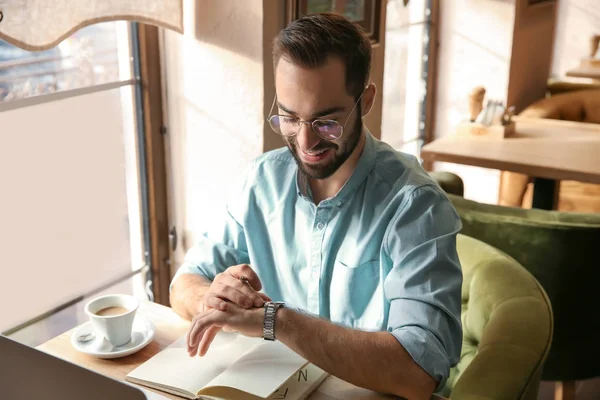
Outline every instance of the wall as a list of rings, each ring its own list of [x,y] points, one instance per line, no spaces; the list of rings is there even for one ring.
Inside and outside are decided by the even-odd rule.
[[[284,11],[269,0],[185,0],[184,5],[184,35],[166,31],[164,39],[166,105],[171,198],[171,221],[178,228],[180,243],[172,258],[173,271],[180,265],[186,252],[206,226],[219,217],[217,213],[239,181],[240,174],[251,161],[266,149],[280,146],[280,139],[265,126],[265,116],[271,104],[274,93],[271,62],[271,39],[283,23]]]
[[[437,105],[435,129],[435,138],[451,134],[456,125],[468,115],[468,94],[473,87],[480,85],[487,89],[486,99],[498,99],[508,106],[514,106],[517,113],[533,102],[544,97],[552,61],[557,7],[556,1],[532,6],[527,5],[527,0],[454,0],[441,3],[441,23]],[[500,177],[500,171],[437,162],[434,169],[452,171],[461,176],[465,183],[465,197],[485,203],[497,203]]]
[[[263,54],[263,72],[264,94],[264,116],[267,116],[271,110],[273,100],[276,93],[274,82],[274,72],[272,60],[272,41],[287,22],[285,1],[280,1],[274,2],[270,0],[263,0],[263,38],[262,42]],[[268,123],[264,123],[263,138],[264,142],[263,151],[269,151],[283,146],[284,142],[282,138],[273,132]]]
[[[387,7],[381,6],[379,12],[379,26],[374,27],[379,31],[377,36],[378,42],[372,45],[371,68],[371,72],[370,81],[376,85],[377,91],[374,102],[370,111],[363,119],[365,125],[376,138],[381,138],[382,132],[382,119],[384,84],[384,76],[386,29],[386,23]],[[385,0],[381,2],[385,5]]]
[[[559,77],[564,76],[567,71],[578,66],[581,58],[588,55],[588,47],[589,38],[594,34],[600,34],[600,1],[596,0],[560,0],[558,3],[558,11],[555,44],[552,66],[552,74]]]
[[[547,2],[532,6],[526,4],[528,0],[517,0],[516,5],[509,76],[509,86],[506,100],[508,105],[515,107],[515,113],[519,113],[529,105],[545,97],[552,60],[555,31],[557,4],[553,1]]]
[[[509,72],[515,12],[514,1],[482,0],[452,0],[440,2],[440,25],[438,64],[438,87],[435,116],[435,132],[434,137],[438,138],[450,134],[458,123],[468,117],[468,94],[473,87],[480,85],[485,86],[487,90],[486,98],[506,100],[509,80]],[[435,169],[455,172],[465,180],[465,197],[482,202],[496,203],[498,195],[499,171],[446,163],[435,163]]]

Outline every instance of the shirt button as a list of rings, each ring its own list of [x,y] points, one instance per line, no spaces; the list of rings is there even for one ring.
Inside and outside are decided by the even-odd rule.
[[[312,273],[312,279],[317,279],[319,276],[319,274],[317,270],[313,270]]]
[[[318,222],[316,227],[317,227],[318,230],[322,230],[324,227],[324,223],[320,221],[321,222]]]
[[[342,206],[342,202],[340,201],[339,201],[336,203],[337,207],[341,207]]]

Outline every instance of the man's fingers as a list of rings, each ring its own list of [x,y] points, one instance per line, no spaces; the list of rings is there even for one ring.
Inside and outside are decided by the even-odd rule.
[[[239,282],[240,286],[234,282],[229,282],[229,284],[223,284],[220,286],[218,286],[217,293],[218,296],[224,299],[226,299],[243,308],[247,309],[252,307],[254,303],[254,297],[249,296],[247,292],[252,290],[247,287],[248,286],[244,287],[243,283]],[[233,279],[235,282],[235,278],[230,278]]]
[[[245,308],[249,308],[253,306],[257,307],[262,306],[264,302],[261,297],[257,291],[250,287],[239,279],[233,276],[229,276],[227,284],[234,288],[245,296],[250,303],[235,303]]]
[[[196,337],[199,331],[200,327],[198,322],[199,321],[195,319],[192,321],[192,325],[186,337],[187,347],[188,354],[191,356],[195,355],[195,350],[197,347],[198,340]]]
[[[205,326],[202,322],[205,322],[208,317],[213,314],[217,310],[211,309],[204,313],[197,315],[192,321],[191,326],[186,337],[186,341],[188,352],[191,356],[195,354],[199,343],[201,338],[200,335]]]
[[[247,264],[243,264],[231,267],[226,271],[235,278],[239,280],[240,277],[245,277],[255,291],[259,291],[262,289],[262,285],[258,276],[251,267]]]
[[[226,314],[221,312],[216,312],[211,315],[204,316],[199,322],[200,328],[197,334],[198,341],[196,345],[191,348],[190,356],[200,355],[201,356],[205,355],[216,334],[223,327]]]
[[[190,343],[191,335],[191,331],[193,327],[193,322],[190,328],[186,334],[185,339],[186,337],[186,347],[189,355],[190,354],[191,356],[190,351],[190,347],[191,349]]]
[[[259,291],[259,295],[263,300],[264,301],[270,301],[268,302],[272,301],[272,299],[264,293],[260,292]]]
[[[216,335],[221,328],[219,326],[213,325],[204,331],[204,333],[199,345],[198,354],[200,356],[204,356],[207,352]]]
[[[226,301],[223,300],[213,293],[208,292],[204,297],[204,304],[208,307],[217,309],[223,311],[227,310],[227,305]]]

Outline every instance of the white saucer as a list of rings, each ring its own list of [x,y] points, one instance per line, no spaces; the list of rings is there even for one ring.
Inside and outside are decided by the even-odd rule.
[[[131,341],[121,346],[114,347],[103,337],[96,334],[94,338],[86,342],[78,341],[78,338],[93,332],[93,327],[91,322],[87,322],[74,331],[71,337],[71,344],[77,350],[95,357],[105,359],[110,359],[122,357],[132,354],[140,350],[150,343],[153,339],[155,334],[155,328],[152,322],[142,317],[136,317],[133,324],[132,337]]]

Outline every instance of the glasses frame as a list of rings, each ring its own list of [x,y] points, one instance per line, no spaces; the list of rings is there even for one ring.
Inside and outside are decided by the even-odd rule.
[[[284,137],[292,137],[296,136],[300,132],[300,127],[293,135],[285,135],[282,133],[277,131],[273,128],[272,119],[275,117],[294,118],[299,124],[305,124],[310,125],[312,132],[316,134],[320,138],[327,141],[335,141],[339,140],[344,136],[345,128],[349,120],[357,106],[360,102],[364,94],[364,90],[355,103],[348,116],[344,124],[341,124],[339,121],[331,119],[323,119],[317,118],[311,121],[306,121],[294,116],[290,115],[285,115],[277,114],[271,115],[277,99],[277,95],[275,95],[269,114],[270,115],[267,120],[272,130],[277,134]],[[333,122],[339,124],[341,128],[341,132],[340,136],[335,139],[330,139],[322,136],[315,127],[314,123],[321,122],[329,123]]]

